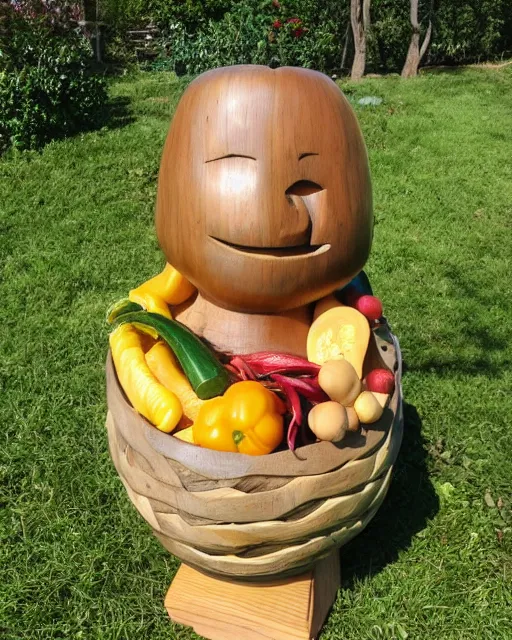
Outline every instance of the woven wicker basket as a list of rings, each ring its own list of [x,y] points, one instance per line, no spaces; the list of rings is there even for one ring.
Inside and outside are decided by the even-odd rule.
[[[340,447],[325,441],[299,448],[296,452],[284,451],[256,457],[233,453],[223,453],[196,447],[159,431],[133,410],[119,385],[110,355],[107,362],[108,436],[113,461],[131,500],[166,549],[189,565],[216,576],[250,580],[278,578],[304,571],[335,548],[342,546],[362,530],[375,514],[388,489],[392,469],[402,438],[401,360],[398,343],[386,324],[373,331],[364,370],[385,366],[395,372],[395,391],[381,419],[360,433],[349,433]]]

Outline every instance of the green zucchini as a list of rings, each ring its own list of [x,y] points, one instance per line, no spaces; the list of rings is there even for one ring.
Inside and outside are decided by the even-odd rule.
[[[117,321],[120,316],[126,313],[141,311],[144,310],[142,306],[136,303],[132,302],[127,298],[118,301],[110,306],[107,312],[106,320],[108,324],[112,324]]]
[[[116,324],[130,323],[143,328],[149,328],[155,331],[169,346],[173,351],[181,365],[185,374],[198,397],[203,400],[222,395],[228,386],[230,381],[228,372],[206,345],[186,327],[177,321],[166,318],[158,314],[144,311],[136,311],[119,314],[115,320]]]

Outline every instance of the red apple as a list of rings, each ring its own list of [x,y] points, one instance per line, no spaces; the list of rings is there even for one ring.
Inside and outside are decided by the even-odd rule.
[[[369,391],[391,395],[393,393],[395,382],[394,374],[387,369],[373,369],[366,377],[366,387]]]

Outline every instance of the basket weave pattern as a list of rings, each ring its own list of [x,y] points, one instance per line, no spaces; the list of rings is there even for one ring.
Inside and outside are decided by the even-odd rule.
[[[349,434],[339,449],[331,443],[323,442],[300,448],[295,452],[285,451],[257,457],[204,450],[159,432],[132,409],[120,388],[110,357],[107,363],[107,391],[109,411],[107,425],[111,457],[131,500],[166,549],[189,565],[217,576],[249,580],[280,577],[304,571],[319,559],[347,542],[363,529],[375,514],[386,494],[402,436],[401,370],[398,343],[392,338],[386,342],[374,335],[377,356],[395,372],[396,382],[395,392],[381,419],[361,434]]]

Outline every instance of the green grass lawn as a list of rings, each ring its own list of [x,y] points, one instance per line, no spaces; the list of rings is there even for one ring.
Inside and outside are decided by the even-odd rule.
[[[373,177],[376,223],[373,251],[367,270],[404,351],[405,438],[389,496],[370,527],[342,551],[343,585],[321,637],[326,639],[512,639],[512,386],[510,329],[512,314],[512,69],[431,73],[407,82],[393,77],[342,85],[355,107],[367,140]],[[167,620],[162,597],[179,565],[150,534],[148,527],[131,505],[109,458],[105,428],[104,363],[108,337],[103,323],[105,307],[164,266],[152,224],[160,153],[172,113],[185,84],[165,74],[130,77],[112,84],[118,114],[111,128],[48,145],[41,153],[8,156],[0,161],[1,298],[0,315],[0,637],[7,639],[194,639],[196,634]],[[369,94],[384,98],[379,107],[359,107],[356,100]]]

